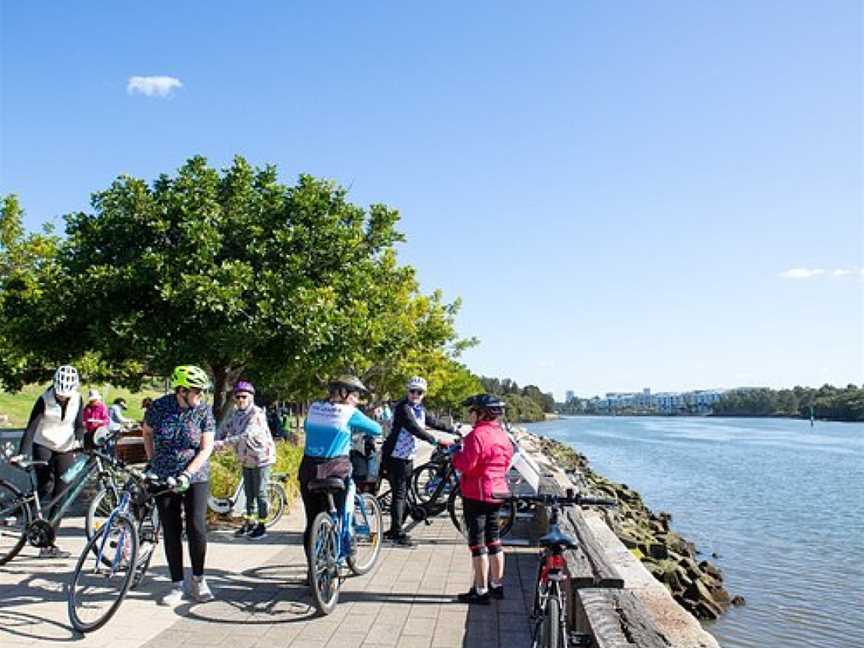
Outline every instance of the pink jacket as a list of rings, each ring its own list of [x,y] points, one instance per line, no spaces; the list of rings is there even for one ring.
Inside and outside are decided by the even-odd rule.
[[[103,426],[107,427],[109,423],[109,413],[106,405],[103,401],[99,401],[94,404],[89,403],[83,408],[82,416],[85,427],[89,433]]]
[[[461,451],[453,455],[453,465],[460,473],[461,492],[465,498],[487,502],[496,501],[492,494],[509,493],[509,488],[505,477],[513,454],[512,442],[497,421],[482,421],[477,423],[470,434],[465,437]]]

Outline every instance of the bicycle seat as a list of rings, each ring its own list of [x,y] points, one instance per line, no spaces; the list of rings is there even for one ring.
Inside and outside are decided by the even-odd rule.
[[[343,479],[336,477],[330,477],[332,478],[318,479],[311,480],[308,484],[308,488],[310,492],[332,491],[335,492],[345,490],[345,484]]]
[[[572,537],[562,532],[556,524],[550,530],[547,534],[541,537],[538,542],[542,546],[561,546],[567,549],[574,549],[578,545]]]

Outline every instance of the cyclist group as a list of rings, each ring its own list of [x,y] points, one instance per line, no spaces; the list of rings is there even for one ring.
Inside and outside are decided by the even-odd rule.
[[[156,498],[172,586],[160,601],[165,605],[178,605],[186,595],[199,603],[214,599],[205,577],[207,499],[209,492],[209,458],[214,449],[231,446],[238,454],[244,473],[247,508],[246,522],[237,533],[256,540],[264,535],[269,471],[275,460],[275,449],[264,411],[253,403],[254,386],[242,380],[233,389],[235,411],[222,429],[228,436],[216,442],[216,423],[211,409],[203,400],[203,392],[211,386],[207,373],[196,365],[176,366],[171,378],[172,392],[154,400],[147,407],[142,429],[149,470],[162,480],[176,479],[176,488]],[[491,394],[479,394],[466,400],[472,429],[453,456],[453,464],[460,474],[473,575],[472,587],[457,599],[471,604],[488,604],[491,598],[503,598],[504,561],[497,519],[501,503],[493,494],[507,493],[506,473],[514,450],[501,424],[505,403]],[[350,449],[353,431],[375,438],[382,435],[381,425],[358,409],[359,398],[368,391],[357,377],[344,374],[329,383],[328,398],[312,403],[305,421],[306,440],[298,477],[306,515],[304,543],[308,559],[311,524],[324,505],[319,494],[309,490],[310,481],[337,478],[345,483],[336,505],[343,511],[352,496]],[[39,498],[45,502],[61,489],[61,477],[74,462],[74,451],[95,432],[94,424],[107,418],[98,392],[91,390],[86,407],[78,390],[80,377],[73,366],[58,367],[52,385],[35,402],[21,446],[21,454],[46,463],[36,468]],[[411,474],[418,440],[449,447],[454,441],[433,437],[427,427],[455,434],[458,430],[435,419],[422,404],[428,385],[421,376],[410,379],[406,395],[394,408],[390,432],[382,447],[382,467],[392,489],[391,524],[386,536],[397,546],[413,546],[413,542],[403,530]],[[184,520],[193,575],[188,588],[184,588],[182,539]],[[54,545],[40,550],[43,557],[69,557]],[[121,404],[115,401],[118,411],[109,413],[109,424],[122,417]]]

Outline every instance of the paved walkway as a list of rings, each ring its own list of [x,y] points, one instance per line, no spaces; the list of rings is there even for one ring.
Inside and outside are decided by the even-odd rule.
[[[17,648],[23,646],[93,648],[197,648],[272,646],[298,648],[365,648],[380,647],[419,648],[493,647],[512,648],[531,646],[527,610],[536,566],[534,550],[509,547],[505,584],[507,599],[485,607],[454,603],[456,594],[467,589],[470,579],[470,559],[465,543],[445,514],[428,526],[417,526],[413,535],[420,543],[414,550],[386,546],[377,567],[367,575],[346,579],[337,611],[327,617],[315,617],[308,588],[302,585],[305,565],[301,543],[302,505],[298,503],[294,511],[285,517],[266,539],[255,543],[232,537],[230,531],[210,532],[206,573],[217,600],[206,604],[184,604],[174,610],[158,606],[156,602],[167,586],[167,567],[160,547],[149,578],[129,596],[113,619],[102,629],[86,636],[76,635],[68,623],[65,588],[70,580],[75,560],[43,561],[36,558],[36,550],[27,547],[17,559],[0,568],[0,647]],[[76,556],[83,546],[83,519],[75,518],[64,522],[60,544]]]

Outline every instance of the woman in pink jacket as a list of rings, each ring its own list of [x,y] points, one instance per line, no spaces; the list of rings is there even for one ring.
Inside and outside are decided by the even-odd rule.
[[[90,389],[88,395],[87,403],[83,410],[83,420],[87,432],[92,432],[101,427],[107,427],[109,424],[109,414],[107,406],[103,401],[99,392],[95,389]]]
[[[460,482],[474,578],[474,585],[468,592],[457,596],[460,602],[488,605],[491,597],[501,600],[504,596],[503,587],[504,561],[499,532],[498,517],[501,502],[492,495],[509,492],[506,476],[513,453],[510,439],[499,422],[504,413],[505,402],[496,396],[488,394],[478,394],[464,401],[462,405],[468,407],[473,430],[464,440],[461,451],[453,455],[453,465],[460,473]]]

